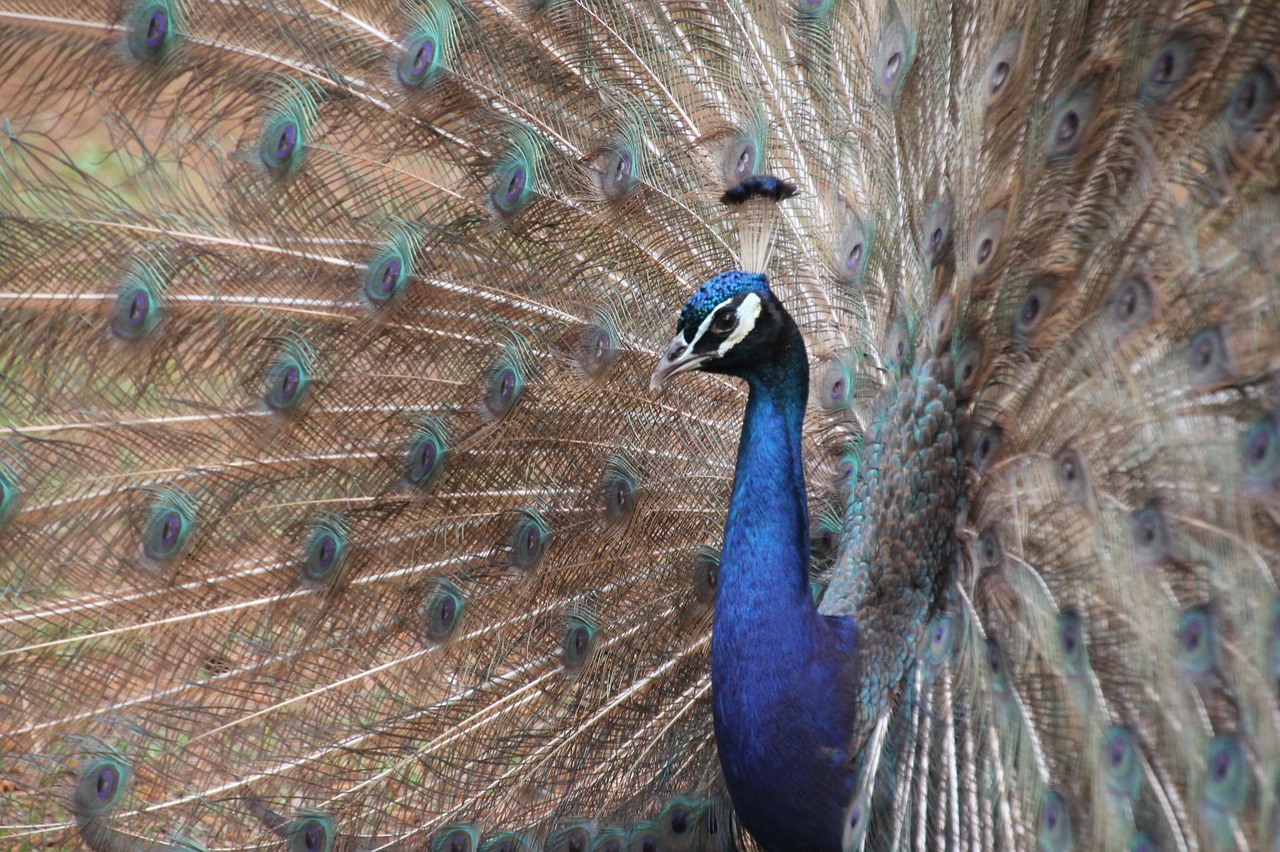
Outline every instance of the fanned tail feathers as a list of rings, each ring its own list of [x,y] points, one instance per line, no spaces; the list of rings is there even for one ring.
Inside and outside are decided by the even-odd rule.
[[[737,829],[717,764],[710,712],[709,623],[743,389],[704,375],[651,396],[647,380],[687,292],[718,271],[761,264],[806,336],[814,376],[806,439],[817,591],[891,637],[896,673],[862,710],[848,848],[1266,848],[1280,845],[1280,385],[1280,14],[1273,3],[619,2],[0,0],[0,833],[20,848],[728,849],[753,843]],[[877,602],[922,578],[858,558],[916,516],[873,527],[857,501],[900,448],[877,438],[898,391],[930,378],[955,393],[966,486],[952,563],[934,603],[905,617]],[[717,203],[726,187],[768,173],[800,187],[759,226]]]

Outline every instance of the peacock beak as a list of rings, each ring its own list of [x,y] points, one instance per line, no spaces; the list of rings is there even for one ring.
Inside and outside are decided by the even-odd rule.
[[[650,387],[651,392],[658,392],[670,377],[696,368],[718,354],[714,352],[694,353],[691,344],[686,342],[682,333],[678,333],[672,340],[666,352],[659,361],[651,376]]]

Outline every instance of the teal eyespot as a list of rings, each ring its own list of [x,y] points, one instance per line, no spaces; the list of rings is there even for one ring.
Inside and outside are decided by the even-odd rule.
[[[854,378],[849,368],[843,362],[834,362],[827,367],[823,374],[818,394],[821,407],[828,412],[837,413],[849,410],[852,404],[854,391]]]
[[[1195,607],[1184,612],[1180,618],[1177,630],[1177,657],[1179,665],[1185,675],[1194,679],[1198,678],[1214,670],[1217,666],[1219,657],[1217,636],[1213,619],[1207,607]]]
[[[159,62],[172,53],[180,39],[179,30],[181,7],[180,2],[150,2],[144,0],[133,4],[124,17],[125,43],[131,56],[138,61]]]
[[[597,162],[598,184],[603,195],[610,200],[620,199],[628,195],[638,184],[637,174],[638,152],[630,139],[620,139],[601,154]]]
[[[696,802],[683,797],[674,797],[668,801],[655,822],[655,827],[664,841],[659,844],[660,849],[672,848],[684,838],[691,838],[696,834],[699,808]]]
[[[289,852],[330,852],[335,838],[335,829],[331,817],[319,815],[306,815],[294,820],[286,829],[287,843]]]
[[[853,438],[847,442],[837,462],[833,479],[833,487],[841,496],[846,497],[852,492],[857,483],[859,474],[863,439],[860,434],[855,434]]]
[[[956,630],[953,617],[946,613],[938,613],[929,624],[926,635],[927,641],[923,657],[924,661],[931,672],[935,673],[948,663],[954,650],[956,638]]]
[[[1057,284],[1056,280],[1047,278],[1039,278],[1030,285],[1019,309],[1014,317],[1013,338],[1020,343],[1028,344],[1033,341],[1036,333],[1043,325],[1049,316],[1053,307]]]
[[[425,490],[438,477],[445,466],[449,453],[449,437],[444,422],[431,418],[421,421],[410,439],[406,453],[405,472],[405,479],[410,486]]]
[[[550,834],[543,847],[544,852],[588,852],[594,832],[593,827],[588,824],[580,823],[558,829]]]
[[[871,805],[867,791],[863,791],[853,798],[843,814],[842,849],[859,849],[863,847],[870,823]]]
[[[465,605],[465,599],[460,590],[450,582],[441,580],[436,583],[434,590],[420,612],[424,638],[433,643],[443,642],[451,636],[460,622]]]
[[[969,340],[960,345],[956,354],[955,361],[957,392],[963,398],[967,398],[976,392],[983,376],[984,364],[984,351],[981,343],[976,340]]]
[[[875,236],[874,224],[869,220],[865,221],[849,211],[850,220],[833,245],[834,254],[833,262],[836,275],[847,284],[856,285],[862,281],[867,269]]]
[[[474,852],[479,842],[479,834],[474,828],[468,825],[453,825],[440,830],[436,834],[431,845],[431,852]]]
[[[1156,564],[1166,557],[1169,547],[1168,533],[1163,514],[1157,504],[1150,503],[1133,515],[1132,529],[1136,554],[1140,561],[1147,564]]]
[[[1072,838],[1070,819],[1066,801],[1058,792],[1051,790],[1044,793],[1037,824],[1037,847],[1044,852],[1062,852],[1071,848]]]
[[[310,527],[303,541],[301,571],[304,582],[314,586],[326,584],[339,575],[347,557],[349,549],[349,533],[346,521],[338,515],[325,515],[311,522]]]
[[[431,0],[431,2],[417,2],[411,8],[413,24],[400,43],[400,56],[395,66],[397,80],[406,89],[419,90],[428,88],[440,75],[452,55],[456,38],[456,28],[452,4],[446,0]]]
[[[112,312],[110,328],[115,337],[123,341],[141,340],[151,334],[158,325],[163,315],[164,293],[167,286],[167,274],[160,264],[150,259],[138,258],[131,263],[124,276],[118,289]]]
[[[156,493],[151,502],[143,528],[142,545],[144,557],[151,562],[164,566],[176,562],[187,548],[195,526],[196,502],[184,491],[174,488],[166,488]]]
[[[1206,756],[1205,800],[1207,805],[1225,814],[1236,814],[1244,805],[1249,791],[1250,772],[1239,739],[1234,734],[1215,737],[1209,745]]]
[[[382,308],[392,303],[403,291],[407,283],[416,276],[415,259],[416,244],[412,236],[407,233],[395,235],[376,253],[368,260],[361,285],[361,292],[365,300],[374,308]]]
[[[1105,734],[1103,747],[1104,753],[1103,767],[1106,786],[1114,794],[1131,799],[1137,795],[1142,778],[1140,758],[1137,742],[1131,731],[1121,726],[1111,725]]]
[[[1088,481],[1084,461],[1078,452],[1073,447],[1065,447],[1054,456],[1054,469],[1061,494],[1066,499],[1082,503],[1088,496]]]
[[[495,173],[494,182],[494,188],[492,196],[496,206],[503,212],[511,212],[520,206],[521,201],[525,198],[525,190],[528,177],[528,170],[525,164],[517,162],[506,165],[499,171]]]
[[[272,173],[280,177],[294,173],[305,161],[309,138],[318,117],[318,104],[316,95],[309,84],[294,81],[290,81],[274,98],[273,107],[263,121],[257,147],[260,162]]]
[[[307,398],[312,384],[312,366],[313,360],[309,346],[295,339],[287,339],[282,344],[274,362],[268,369],[264,377],[264,402],[273,411],[283,414],[298,410]]]
[[[90,817],[99,817],[111,811],[119,802],[127,788],[130,775],[128,765],[117,759],[105,757],[93,761],[80,772],[74,795],[74,808],[78,815]]]
[[[1021,33],[1017,29],[1006,33],[1000,38],[983,74],[979,79],[980,85],[980,97],[987,107],[998,101],[1012,88],[1009,84],[1017,68],[1020,55]]]
[[[1048,125],[1047,154],[1051,160],[1064,159],[1079,151],[1089,133],[1090,127],[1095,117],[1098,97],[1097,90],[1092,86],[1084,86],[1067,97],[1051,114]]]
[[[953,203],[949,197],[944,197],[931,205],[923,227],[922,243],[924,247],[924,257],[931,268],[937,266],[945,260],[951,249],[952,235]]]
[[[1171,98],[1192,68],[1195,58],[1194,46],[1188,41],[1179,37],[1174,37],[1162,45],[1153,56],[1144,79],[1141,95],[1144,100],[1155,105]]]
[[[977,438],[971,456],[971,461],[974,471],[980,474],[986,471],[998,453],[1003,437],[1003,431],[997,426],[991,426],[984,430]]]
[[[1254,422],[1245,434],[1241,449],[1243,469],[1248,490],[1254,494],[1267,494],[1273,490],[1280,470],[1280,436],[1275,417],[1267,415]]]
[[[293,164],[295,154],[301,157],[299,146],[300,127],[298,123],[289,117],[282,117],[272,122],[264,132],[261,144],[263,162],[272,169],[284,170]]]
[[[135,339],[145,336],[148,326],[154,326],[159,309],[153,310],[152,295],[144,287],[134,287],[127,290],[122,290],[117,296],[115,317],[112,327],[118,337],[129,339]]]
[[[1089,667],[1084,624],[1079,615],[1070,611],[1060,613],[1058,620],[1058,637],[1064,668],[1068,675],[1078,679],[1087,673]]]
[[[889,100],[895,99],[901,88],[914,58],[915,36],[895,13],[892,21],[880,37],[875,62],[876,84],[881,96]]]
[[[931,344],[941,350],[951,338],[955,320],[952,300],[950,295],[939,299],[928,319],[928,338]]]
[[[1186,350],[1186,356],[1192,387],[1199,390],[1208,389],[1228,382],[1231,378],[1227,350],[1220,331],[1216,326],[1200,330],[1191,338]]]
[[[724,149],[725,182],[729,185],[734,185],[757,173],[759,154],[759,141],[748,134],[740,134],[731,137]]]
[[[489,415],[495,418],[503,417],[512,411],[519,402],[525,388],[525,377],[520,360],[510,352],[500,355],[486,375],[484,405]]]
[[[530,852],[531,847],[527,838],[522,835],[511,832],[500,832],[486,841],[479,852]]]
[[[531,510],[522,510],[512,530],[510,542],[511,562],[514,567],[527,571],[536,567],[543,557],[550,533],[547,523],[539,514]]]
[[[589,658],[597,637],[597,628],[593,621],[584,616],[575,614],[569,617],[562,640],[562,662],[566,669],[576,669],[581,667]]]
[[[403,55],[398,67],[398,73],[401,83],[408,87],[421,87],[436,66],[436,42],[433,35],[425,35],[411,35],[402,46]]]
[[[523,126],[515,126],[508,138],[506,154],[497,159],[490,173],[490,182],[488,197],[491,208],[499,219],[510,217],[526,207],[536,198],[539,187],[539,166],[542,154],[542,145],[535,134]]]
[[[16,514],[21,493],[17,474],[15,469],[0,458],[0,530],[2,530],[8,521]]]
[[[1226,118],[1230,128],[1240,134],[1248,133],[1267,120],[1275,106],[1277,99],[1277,87],[1275,78],[1270,70],[1264,66],[1259,65],[1251,71],[1236,85],[1229,98],[1226,110]]]
[[[1150,286],[1143,277],[1135,275],[1125,279],[1115,293],[1108,306],[1108,313],[1115,324],[1119,335],[1146,325],[1154,313],[1155,299]]]
[[[636,509],[639,497],[639,474],[632,465],[623,458],[613,457],[607,463],[605,476],[601,491],[607,522],[613,525],[624,523],[631,518]]]
[[[607,325],[593,324],[584,329],[579,339],[577,363],[582,371],[592,379],[600,378],[610,367],[617,355],[617,341],[615,335]]]
[[[915,338],[915,325],[908,316],[904,315],[893,324],[886,339],[882,356],[885,365],[901,376],[909,372],[914,361],[916,343]]]
[[[1006,223],[1006,212],[1002,209],[995,209],[985,214],[979,221],[970,240],[968,258],[970,269],[975,279],[983,277],[995,268],[997,259],[1001,254],[1001,249]]]
[[[720,561],[718,551],[712,548],[704,546],[700,546],[694,550],[691,574],[695,598],[704,605],[710,605],[714,603],[715,591],[718,580],[718,574]]]

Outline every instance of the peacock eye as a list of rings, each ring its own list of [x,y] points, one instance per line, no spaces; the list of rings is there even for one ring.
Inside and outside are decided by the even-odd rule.
[[[718,334],[726,334],[732,331],[736,327],[738,320],[736,312],[731,311],[727,311],[717,315],[713,320],[711,330]]]
[[[512,171],[509,179],[506,194],[504,198],[508,203],[514,203],[518,198],[524,187],[525,179],[525,171],[521,168],[517,168]]]
[[[469,835],[465,830],[460,829],[447,834],[443,843],[436,847],[449,852],[471,852],[473,844]]]
[[[161,548],[166,550],[171,549],[177,542],[181,528],[181,518],[177,512],[170,512],[163,518],[161,528]]]
[[[988,81],[988,93],[993,95],[999,91],[1007,79],[1011,70],[1009,62],[1004,60],[999,60],[994,65],[991,70]]]
[[[162,45],[168,29],[167,16],[163,10],[153,10],[149,17],[145,41],[148,50],[156,50]]]
[[[752,173],[754,164],[754,147],[747,142],[742,148],[737,157],[734,168],[734,173],[735,177],[744,177]]]
[[[109,758],[104,758],[86,769],[80,777],[75,795],[75,804],[78,810],[89,816],[99,816],[105,814],[115,806],[123,795],[126,783],[126,767]]]
[[[626,151],[618,152],[615,158],[613,171],[612,186],[615,189],[621,189],[631,177],[631,157]]]
[[[434,44],[429,40],[424,40],[415,53],[411,67],[414,73],[420,75],[424,73],[429,67],[434,56]]]
[[[94,780],[95,791],[99,800],[106,801],[114,794],[118,780],[118,774],[111,766],[104,766],[99,769],[96,774]]]
[[[864,248],[862,242],[856,242],[850,249],[845,258],[845,266],[848,271],[855,272],[860,268]]]
[[[276,159],[281,162],[287,160],[292,153],[296,144],[297,134],[297,129],[293,124],[288,124],[281,129],[277,137],[275,151]]]
[[[280,380],[280,390],[281,398],[286,401],[290,401],[296,392],[299,382],[299,372],[295,366],[288,366],[283,370]]]
[[[1065,145],[1073,142],[1079,130],[1081,122],[1079,113],[1073,110],[1064,113],[1059,123],[1057,133],[1057,142],[1061,145]]]
[[[890,86],[895,83],[902,64],[902,55],[901,51],[894,51],[885,62],[882,75],[883,81],[886,86]]]

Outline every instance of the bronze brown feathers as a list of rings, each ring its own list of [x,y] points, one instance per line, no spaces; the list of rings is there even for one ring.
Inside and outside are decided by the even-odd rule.
[[[815,376],[807,439],[817,573],[835,611],[858,585],[848,509],[883,389],[930,351],[952,354],[970,474],[955,580],[900,684],[911,709],[876,721],[879,759],[861,785],[871,813],[865,848],[1275,848],[1280,840],[1280,6],[1254,3],[527,0],[0,0],[0,833],[8,849],[725,849],[744,845],[719,777],[709,707],[708,651],[716,556],[734,461],[741,388],[709,375],[651,396],[647,377],[688,291],[741,261],[736,219],[716,199],[746,175],[778,174],[800,187],[774,221],[770,280],[804,331]]]

